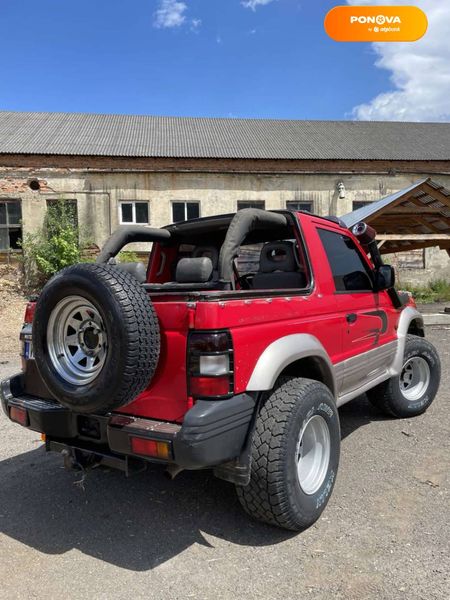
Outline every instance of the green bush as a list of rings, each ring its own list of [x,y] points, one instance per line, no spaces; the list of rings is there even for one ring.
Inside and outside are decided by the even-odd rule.
[[[72,206],[63,200],[53,202],[48,207],[42,228],[36,232],[26,234],[22,241],[23,258],[26,288],[33,290],[39,289],[57,272],[67,266],[83,261],[82,256],[83,248],[88,244],[87,239],[80,231]]]
[[[432,281],[426,286],[421,286],[406,284],[399,286],[403,289],[406,289],[412,293],[415,300],[419,303],[445,302],[450,300],[450,282],[444,279],[437,279]]]
[[[139,258],[138,256],[135,252],[131,251],[121,251],[117,256],[118,262],[122,263],[139,262]]]

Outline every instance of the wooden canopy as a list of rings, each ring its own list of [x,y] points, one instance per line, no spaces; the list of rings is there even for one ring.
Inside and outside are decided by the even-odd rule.
[[[383,254],[400,252],[436,246],[446,250],[450,256],[450,191],[429,178],[420,181],[407,188],[345,215],[342,219],[348,227],[360,221],[368,223],[377,231],[380,250]]]

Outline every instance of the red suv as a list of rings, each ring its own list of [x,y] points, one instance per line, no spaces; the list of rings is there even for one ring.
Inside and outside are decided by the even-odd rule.
[[[23,372],[1,383],[2,406],[11,420],[45,435],[46,449],[63,453],[67,466],[109,465],[131,472],[145,468],[147,461],[163,462],[172,476],[182,469],[213,468],[216,476],[234,483],[243,508],[257,519],[295,531],[311,525],[325,508],[336,480],[340,447],[339,406],[366,392],[375,406],[395,417],[415,416],[427,410],[438,390],[441,366],[435,349],[424,337],[423,320],[410,296],[396,293],[392,268],[383,264],[371,228],[360,222],[350,230],[336,218],[324,218],[305,213],[246,209],[234,214],[186,221],[163,228],[123,227],[111,236],[94,264],[79,264],[63,270],[49,281],[36,301],[28,303],[22,332]],[[115,256],[129,242],[153,243],[147,270],[142,263],[116,264]]]

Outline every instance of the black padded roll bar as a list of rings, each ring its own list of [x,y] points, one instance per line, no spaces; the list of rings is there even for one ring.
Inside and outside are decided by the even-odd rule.
[[[114,232],[106,242],[96,260],[96,263],[107,263],[109,259],[114,257],[121,251],[123,247],[130,243],[141,242],[155,242],[166,241],[170,239],[170,233],[165,229],[150,228],[143,226],[121,226]]]
[[[236,213],[229,226],[224,242],[220,251],[219,260],[219,264],[220,280],[230,282],[233,277],[233,260],[238,256],[240,246],[251,231],[259,229],[270,229],[278,227],[285,227],[288,221],[284,215],[267,211],[260,209],[249,208],[241,210]]]

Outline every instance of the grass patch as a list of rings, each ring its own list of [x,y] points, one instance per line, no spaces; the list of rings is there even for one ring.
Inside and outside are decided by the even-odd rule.
[[[450,282],[444,279],[437,279],[432,281],[426,286],[418,286],[410,284],[402,284],[400,287],[412,293],[412,294],[417,303],[424,303],[443,302],[450,301]]]
[[[138,254],[132,251],[124,251],[122,250],[117,256],[117,258],[121,264],[122,263],[139,262],[139,259]]]

